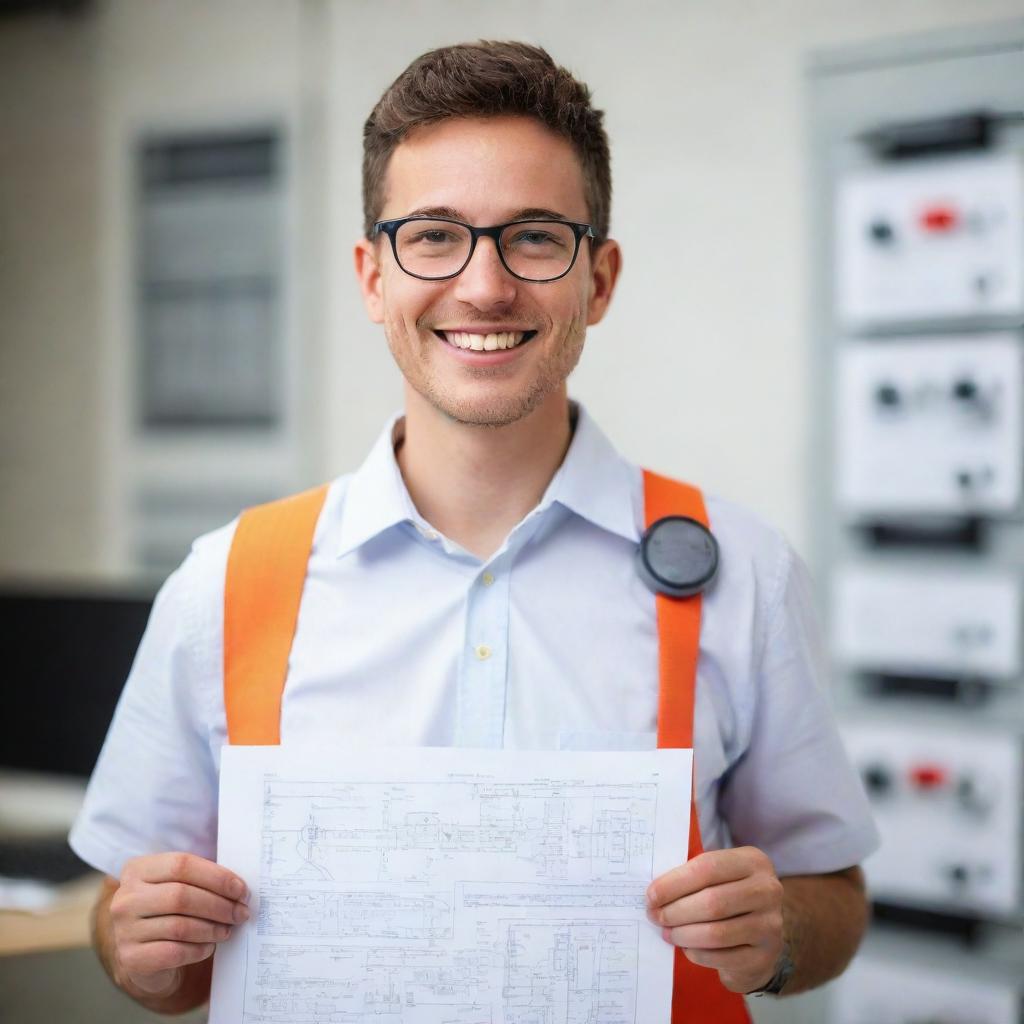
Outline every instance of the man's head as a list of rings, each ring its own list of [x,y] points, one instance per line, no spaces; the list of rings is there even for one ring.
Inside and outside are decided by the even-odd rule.
[[[557,66],[545,50],[521,42],[483,42],[439,48],[419,56],[387,89],[364,124],[363,187],[364,232],[368,238],[384,207],[388,164],[396,146],[414,129],[448,119],[468,117],[526,116],[534,118],[567,141],[574,148],[584,176],[588,215],[598,243],[608,238],[611,200],[610,152],[601,111],[593,108],[589,89],[564,68]]]
[[[416,60],[385,93],[366,123],[364,159],[365,238],[356,247],[356,268],[371,318],[384,324],[390,348],[413,392],[450,418],[465,423],[499,426],[522,418],[547,400],[564,401],[565,381],[579,357],[586,328],[603,317],[617,276],[620,256],[616,243],[607,240],[610,187],[608,148],[600,113],[590,107],[588,90],[540,49],[517,43],[478,43],[433,51]],[[436,257],[458,237],[468,241],[468,230],[443,220],[479,227],[529,220],[494,238],[480,236],[464,270]],[[575,261],[563,277],[539,283],[523,263],[561,243],[568,267],[576,240],[565,224],[590,225],[575,230],[580,243]],[[453,276],[425,281],[399,243],[408,236],[425,256],[429,278],[431,260]],[[479,346],[485,334],[495,335],[484,352],[465,347],[469,337]],[[556,221],[550,239],[539,220]],[[392,221],[416,217],[415,221],[397,230]],[[391,234],[374,228],[384,220]]]

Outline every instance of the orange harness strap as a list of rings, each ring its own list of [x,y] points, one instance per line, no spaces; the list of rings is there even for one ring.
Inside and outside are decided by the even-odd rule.
[[[224,631],[224,695],[230,744],[279,744],[281,702],[314,531],[326,494],[326,485],[289,498],[247,510],[241,516],[229,554],[225,584]],[[675,600],[659,595],[656,600],[659,637],[659,745],[692,748],[694,701],[700,625],[700,596]],[[676,951],[671,1024],[750,1024],[743,998],[723,988],[714,970],[696,966]],[[707,525],[707,516],[699,490],[644,471],[645,517],[648,525],[664,515],[687,515]],[[691,800],[690,858],[702,852],[695,804]]]
[[[701,614],[701,595],[680,599],[657,594],[656,609],[659,638],[659,688],[658,747],[693,748],[693,730]],[[678,948],[675,953],[671,1024],[749,1024],[750,1019],[743,997],[726,989],[715,970],[693,964]],[[645,523],[648,527],[657,520],[668,515],[688,516],[708,527],[708,518],[701,492],[694,487],[644,470]],[[691,798],[688,858],[698,856],[703,850],[696,810],[696,800]]]
[[[294,496],[243,511],[229,552],[225,583],[223,640],[224,658],[224,695],[229,743],[243,745],[274,745],[280,742],[281,701],[315,527],[327,493],[326,484]]]

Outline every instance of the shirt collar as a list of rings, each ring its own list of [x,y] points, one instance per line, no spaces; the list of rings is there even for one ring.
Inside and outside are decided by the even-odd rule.
[[[389,419],[361,466],[350,478],[343,503],[337,556],[342,557],[394,525],[409,520],[418,522],[420,518],[404,484],[394,452],[395,444],[402,431],[402,415],[399,411]]]
[[[582,405],[574,402],[572,406],[577,424],[568,451],[535,512],[542,513],[556,503],[603,529],[635,543],[640,539],[638,469],[618,453]],[[362,465],[350,478],[343,504],[337,556],[342,557],[391,527],[408,520],[427,528],[408,494],[394,452],[394,446],[403,429],[402,414],[397,412],[388,421]]]
[[[639,505],[641,494],[639,469],[619,454],[594,420],[580,403],[573,402],[572,407],[576,417],[576,425],[572,441],[565,457],[541,501],[541,508],[556,502],[597,526],[634,543],[639,542],[642,510]]]

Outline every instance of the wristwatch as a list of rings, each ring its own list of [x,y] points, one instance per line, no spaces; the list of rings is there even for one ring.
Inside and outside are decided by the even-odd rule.
[[[782,952],[778,961],[774,975],[764,986],[745,994],[749,995],[761,996],[766,994],[779,995],[794,973],[795,966],[791,958],[788,944],[784,943]]]

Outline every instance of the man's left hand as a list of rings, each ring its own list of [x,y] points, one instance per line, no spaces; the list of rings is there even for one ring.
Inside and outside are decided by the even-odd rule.
[[[783,948],[783,887],[768,856],[753,846],[706,852],[656,878],[647,889],[648,917],[663,928],[664,939],[682,948],[686,957],[696,964],[716,969],[725,988],[740,993],[755,991],[772,980]]]

